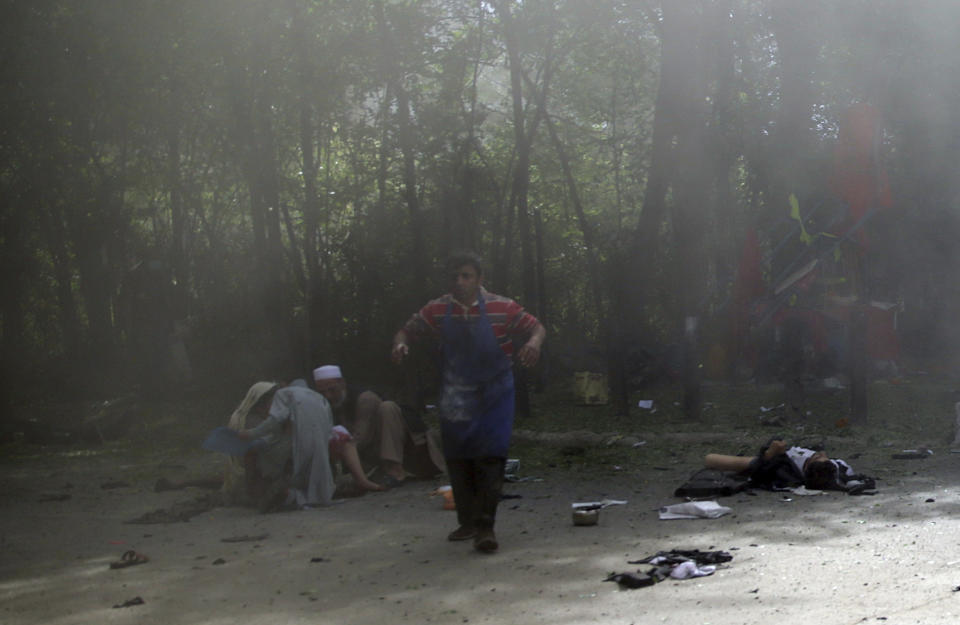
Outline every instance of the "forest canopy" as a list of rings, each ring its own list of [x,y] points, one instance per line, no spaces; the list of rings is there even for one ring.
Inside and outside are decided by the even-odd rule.
[[[389,337],[415,308],[446,289],[441,261],[454,249],[474,249],[487,259],[486,282],[492,290],[517,298],[549,328],[546,374],[584,369],[610,371],[613,383],[630,384],[652,368],[736,377],[751,350],[743,310],[766,296],[778,308],[803,305],[793,283],[776,292],[798,269],[796,259],[815,261],[823,294],[894,304],[902,364],[953,366],[960,293],[956,287],[960,142],[959,3],[891,0],[692,0],[685,2],[590,0],[165,0],[1,0],[0,5],[0,256],[0,327],[3,397],[12,402],[42,395],[105,396],[127,389],[180,383],[242,385],[260,377],[294,376],[321,362],[340,362],[373,378],[389,375]],[[843,137],[868,132],[868,152],[849,151]],[[861,195],[844,190],[851,177],[863,182]]]

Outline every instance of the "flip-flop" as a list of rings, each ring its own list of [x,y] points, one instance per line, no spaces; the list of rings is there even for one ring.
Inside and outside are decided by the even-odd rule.
[[[149,558],[145,555],[129,549],[128,551],[124,552],[120,560],[110,563],[110,569],[118,569],[136,565],[143,564],[149,561]]]

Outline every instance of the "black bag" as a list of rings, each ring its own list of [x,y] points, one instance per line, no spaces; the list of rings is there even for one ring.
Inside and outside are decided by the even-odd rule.
[[[678,497],[695,498],[719,496],[729,496],[740,492],[746,489],[748,485],[746,477],[733,473],[710,469],[701,469],[693,474],[685,483],[675,490],[674,496]]]

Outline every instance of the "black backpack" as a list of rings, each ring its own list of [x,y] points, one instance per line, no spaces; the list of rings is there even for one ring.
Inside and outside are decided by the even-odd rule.
[[[711,469],[701,469],[693,474],[686,482],[675,490],[674,496],[684,498],[696,498],[720,496],[729,496],[745,490],[748,486],[747,478],[738,474]]]

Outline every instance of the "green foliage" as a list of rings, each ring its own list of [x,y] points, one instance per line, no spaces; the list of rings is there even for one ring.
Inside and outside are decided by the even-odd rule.
[[[556,352],[582,354],[600,349],[611,315],[644,335],[629,338],[652,346],[677,340],[680,308],[695,300],[709,314],[724,315],[745,228],[759,226],[766,249],[776,244],[786,196],[801,240],[811,243],[798,208],[831,193],[829,174],[840,113],[853,101],[870,100],[883,111],[888,130],[876,148],[906,209],[894,232],[951,240],[957,191],[951,168],[959,143],[951,140],[957,91],[955,8],[947,2],[907,8],[893,0],[805,4],[801,7],[749,0],[693,2],[682,48],[692,61],[682,71],[663,63],[672,12],[654,4],[618,1],[316,0],[183,2],[40,0],[0,3],[1,94],[0,99],[0,255],[7,270],[0,292],[0,333],[8,391],[28,378],[51,379],[51,387],[98,388],[139,384],[144,372],[131,339],[144,314],[127,310],[132,272],[145,261],[162,264],[165,299],[155,349],[165,349],[181,326],[200,377],[246,379],[258,371],[302,372],[317,360],[345,360],[379,378],[390,374],[385,354],[390,335],[414,308],[446,287],[435,268],[450,249],[471,246],[507,268],[494,288],[525,301],[520,239],[535,249],[538,294]],[[932,296],[937,273],[957,262],[948,245],[932,245],[912,256],[898,248],[894,259],[923,280],[899,280],[891,290],[927,310],[955,311],[960,305],[956,293]],[[532,230],[523,233],[512,190],[519,150],[515,122],[531,129],[528,201]],[[655,123],[669,114],[669,84],[697,101],[675,100],[697,115],[684,120],[656,154]],[[702,233],[696,286],[684,285],[684,235]],[[651,171],[663,162],[665,212],[653,223],[641,226],[653,203]],[[522,76],[522,115],[515,118],[509,68],[516,61]],[[785,41],[792,33],[799,48],[817,51],[798,66]],[[641,239],[657,249],[645,266],[632,266]],[[515,22],[516,59],[508,55],[506,14]],[[691,174],[683,155],[704,154],[704,166]],[[547,120],[556,127],[558,145],[547,135]],[[703,197],[703,206],[686,206],[688,197]],[[905,325],[920,332],[922,318]]]

